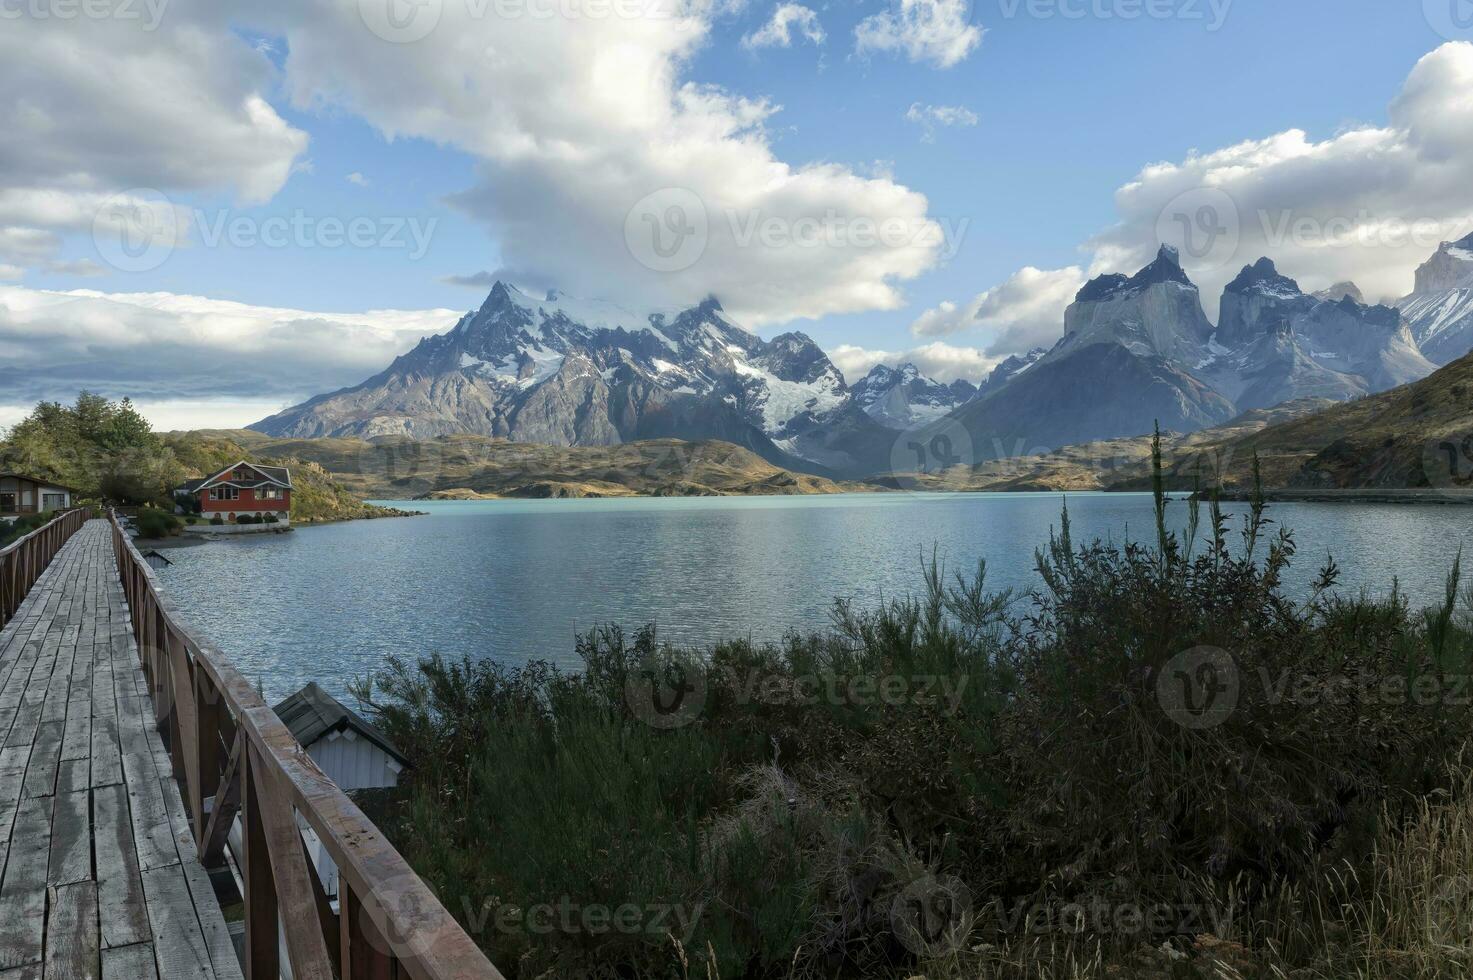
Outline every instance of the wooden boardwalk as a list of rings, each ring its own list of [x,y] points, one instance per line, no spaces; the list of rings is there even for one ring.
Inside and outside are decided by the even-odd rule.
[[[169,758],[158,733],[117,570],[109,523],[92,519],[63,547],[0,636],[0,947],[0,980],[100,977],[121,980],[241,976],[241,970],[210,880],[201,864]]]

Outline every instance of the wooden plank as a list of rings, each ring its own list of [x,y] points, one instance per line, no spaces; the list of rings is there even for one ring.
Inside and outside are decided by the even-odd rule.
[[[45,980],[94,980],[101,972],[98,935],[97,885],[95,881],[82,881],[51,889],[51,909],[47,923],[45,962]]]
[[[59,764],[56,795],[61,796],[69,793],[86,791],[89,786],[90,760],[83,758],[82,759],[64,760]]]
[[[159,980],[153,946],[150,942],[135,945],[103,950],[101,955],[102,967],[102,980]]]
[[[142,871],[143,886],[148,917],[154,938],[155,953],[161,975],[169,980],[192,978],[210,978],[214,976],[207,947],[181,865],[175,865]]]
[[[92,842],[90,816],[90,793],[85,790],[55,797],[51,836],[48,883],[54,886],[66,885],[92,878]]]
[[[94,818],[101,941],[105,948],[121,947],[144,942],[152,938],[145,906],[143,887],[127,809],[128,801],[125,786],[113,785],[93,790]]]
[[[19,805],[12,829],[12,838],[18,845],[10,851],[0,889],[0,969],[18,967],[42,961],[46,903],[46,880],[51,824],[52,798],[46,797],[25,800]]]

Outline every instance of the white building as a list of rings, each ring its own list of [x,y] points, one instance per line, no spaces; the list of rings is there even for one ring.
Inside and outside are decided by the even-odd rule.
[[[344,791],[395,787],[406,760],[389,740],[363,718],[343,705],[315,683],[311,682],[275,706],[274,711],[317,765]],[[335,900],[337,893],[337,868],[309,826],[299,820],[307,846],[327,895]]]
[[[43,479],[10,472],[0,472],[0,519],[9,519],[32,514],[66,510],[72,506],[75,492],[71,489]]]

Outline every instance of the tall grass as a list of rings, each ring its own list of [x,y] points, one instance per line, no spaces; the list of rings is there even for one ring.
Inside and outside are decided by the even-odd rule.
[[[487,662],[399,661],[356,691],[414,763],[391,835],[507,975],[743,978],[892,976],[1058,978],[1153,976],[1447,977],[1465,975],[1473,915],[1470,770],[1461,754],[1470,729],[1473,595],[1454,566],[1443,606],[1413,612],[1401,595],[1341,597],[1329,563],[1306,599],[1290,598],[1281,585],[1296,552],[1291,533],[1273,527],[1260,500],[1236,529],[1215,505],[1191,505],[1184,537],[1170,533],[1166,497],[1158,491],[1156,539],[1148,544],[1074,543],[1067,516],[1037,558],[1039,587],[1024,596],[989,592],[985,564],[970,575],[947,575],[935,560],[922,570],[919,594],[867,611],[836,603],[831,630],[766,646],[737,641],[694,652],[662,645],[653,630],[599,629],[577,643],[585,669],[568,675],[540,662],[513,670]]]

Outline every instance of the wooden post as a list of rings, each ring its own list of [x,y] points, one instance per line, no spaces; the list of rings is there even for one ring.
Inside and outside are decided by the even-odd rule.
[[[261,790],[255,765],[248,751],[242,751],[239,763],[242,767],[242,822],[244,852],[241,869],[245,887],[245,980],[279,980],[278,906],[267,841],[261,820],[259,794]]]
[[[205,800],[217,796],[222,766],[220,756],[220,700],[202,670],[194,672],[192,687],[197,734],[194,750],[194,771],[196,775],[191,795],[193,828],[197,842],[205,839],[206,815],[204,807]]]

